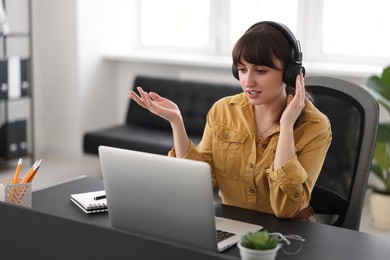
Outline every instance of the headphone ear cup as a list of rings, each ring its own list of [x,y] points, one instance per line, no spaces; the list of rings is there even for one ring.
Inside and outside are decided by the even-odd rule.
[[[296,80],[297,75],[301,73],[305,76],[305,69],[301,64],[293,63],[288,63],[285,67],[283,73],[283,80],[286,85],[295,88]]]
[[[237,67],[233,64],[232,67],[232,73],[234,77],[238,80],[239,80],[239,75]]]

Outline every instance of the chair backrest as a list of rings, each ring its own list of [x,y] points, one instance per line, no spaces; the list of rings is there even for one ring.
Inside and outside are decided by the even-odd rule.
[[[320,175],[312,193],[311,204],[316,213],[334,217],[328,220],[327,224],[355,230],[359,230],[367,183],[375,144],[378,125],[379,111],[378,103],[364,87],[340,79],[329,77],[306,77],[305,82],[306,88],[314,97],[314,102],[317,108],[329,117],[331,124],[333,138]]]

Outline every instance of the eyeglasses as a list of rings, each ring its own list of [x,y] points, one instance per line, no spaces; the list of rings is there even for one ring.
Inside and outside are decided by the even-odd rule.
[[[281,250],[287,255],[293,255],[298,254],[301,250],[305,239],[300,236],[295,234],[285,235],[284,235],[280,233],[277,232],[273,233],[269,233],[272,235],[276,235],[281,246]]]

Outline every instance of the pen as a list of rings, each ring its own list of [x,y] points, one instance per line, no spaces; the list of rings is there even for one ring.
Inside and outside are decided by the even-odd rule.
[[[12,184],[17,184],[18,182],[19,174],[22,166],[22,162],[23,160],[21,157],[18,162],[17,167],[15,172],[14,177]]]
[[[107,198],[106,197],[106,195],[102,195],[100,196],[94,197],[94,200],[99,200]]]

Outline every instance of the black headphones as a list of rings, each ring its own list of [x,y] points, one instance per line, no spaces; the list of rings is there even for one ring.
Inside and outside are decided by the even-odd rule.
[[[290,43],[292,47],[292,57],[293,61],[285,65],[283,72],[283,81],[287,86],[295,87],[295,84],[297,75],[301,73],[305,76],[305,69],[302,65],[302,61],[303,55],[301,49],[300,42],[296,39],[291,31],[288,27],[281,23],[269,21],[263,21],[255,24],[250,27],[247,32],[260,24],[267,24],[272,26],[276,28],[280,31],[286,36]],[[237,67],[233,63],[232,68],[232,72],[234,77],[239,80],[239,75]]]

